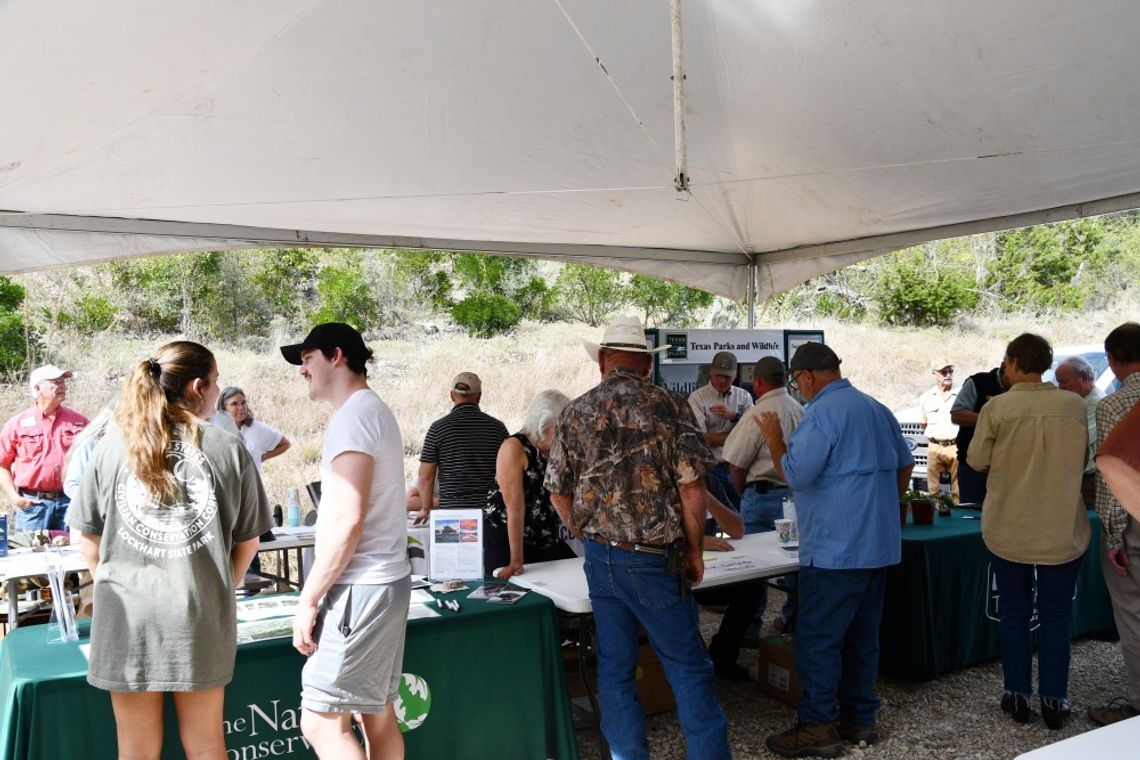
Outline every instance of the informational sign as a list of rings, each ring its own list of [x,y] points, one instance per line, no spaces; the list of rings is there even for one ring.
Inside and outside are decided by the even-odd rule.
[[[689,329],[658,328],[645,330],[648,343],[652,346],[668,346],[668,350],[655,355],[654,382],[686,396],[709,381],[708,367],[717,352],[730,351],[738,360],[737,384],[748,390],[751,386],[753,367],[762,357],[773,356],[785,362],[798,345],[810,341],[823,342],[823,331],[798,331],[778,329]]]
[[[430,512],[430,546],[428,557],[430,578],[437,581],[458,580],[480,580],[484,579],[483,558],[483,514],[481,509],[435,509]]]
[[[660,363],[709,364],[716,353],[723,351],[732,352],[740,363],[752,364],[765,356],[775,356],[781,359],[784,349],[784,330],[714,330],[708,329],[678,330],[660,329],[664,344],[671,346],[661,358]]]

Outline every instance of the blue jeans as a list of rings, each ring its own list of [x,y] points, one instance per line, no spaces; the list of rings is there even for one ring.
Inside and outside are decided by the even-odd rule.
[[[741,515],[744,521],[745,534],[768,532],[775,530],[774,521],[783,518],[783,500],[791,496],[791,490],[785,487],[773,489],[761,494],[752,487],[747,487],[741,499]],[[781,612],[782,621],[786,624],[796,616],[797,604],[797,577],[794,573],[783,577],[785,587],[789,592]],[[746,638],[757,639],[761,625],[761,618],[766,608],[767,596],[766,589],[754,623],[749,629]]]
[[[24,509],[14,509],[15,518],[14,527],[17,530],[67,530],[65,519],[70,500],[67,496],[62,496],[57,499],[48,499],[27,494],[26,498],[37,498],[40,503],[30,505]]]
[[[811,724],[829,723],[840,717],[859,725],[874,725],[880,702],[874,691],[879,659],[879,632],[885,594],[886,568],[838,570],[801,566],[799,582],[800,606],[796,637],[795,656],[796,670],[804,690],[796,712],[800,721]]]
[[[688,757],[694,760],[715,760],[732,757],[727,740],[727,724],[713,682],[713,667],[699,632],[697,604],[682,579],[665,571],[665,557],[640,554],[586,541],[584,566],[596,625],[598,697],[601,709],[601,727],[615,760],[649,760],[644,711],[636,695],[636,674],[639,652],[639,627],[644,627],[650,643],[662,664],[676,700],[678,717],[688,744]]]
[[[1011,562],[991,553],[991,562],[999,594],[1002,662],[1005,690],[1027,696],[1032,695],[1032,638],[1030,620],[1034,606],[1034,576],[1036,576],[1036,607],[1040,624],[1038,650],[1039,696],[1051,699],[1068,699],[1067,687],[1070,659],[1070,623],[1073,598],[1082,557],[1061,565],[1036,565]]]

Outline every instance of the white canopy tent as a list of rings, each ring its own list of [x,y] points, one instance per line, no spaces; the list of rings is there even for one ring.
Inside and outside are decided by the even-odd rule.
[[[743,300],[751,287],[762,298],[815,276],[888,250],[927,240],[1140,206],[1140,83],[1140,4],[1126,0],[930,0],[682,0],[682,55],[675,59],[669,0],[210,0],[155,2],[7,0],[0,13],[0,274],[158,253],[267,246],[330,245],[475,250],[591,263],[647,273]],[[673,63],[685,70],[683,114],[689,190],[676,191]]]

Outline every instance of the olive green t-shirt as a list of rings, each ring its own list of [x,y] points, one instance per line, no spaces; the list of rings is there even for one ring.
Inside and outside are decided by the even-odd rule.
[[[82,480],[80,498],[69,508],[69,524],[83,533],[101,535],[98,570],[94,590],[89,684],[114,691],[196,691],[219,687],[231,681],[236,650],[235,600],[230,553],[235,543],[252,539],[273,527],[272,518],[256,467],[239,438],[203,423],[199,448],[188,441],[175,439],[169,451],[178,494],[172,503],[158,503],[127,467],[123,431],[113,426],[96,448]]]

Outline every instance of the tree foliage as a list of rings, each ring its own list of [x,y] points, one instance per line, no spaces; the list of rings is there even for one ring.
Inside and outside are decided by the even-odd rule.
[[[708,292],[687,287],[644,275],[634,275],[631,279],[627,294],[628,302],[642,311],[646,325],[652,322],[655,326],[683,327],[691,325],[697,320],[700,311],[706,309],[712,304],[714,296]]]
[[[8,277],[0,277],[0,371],[10,373],[24,368],[27,362],[28,348],[26,338],[26,325],[21,311],[23,306],[26,292],[25,288]]]
[[[1094,283],[1108,260],[1101,244],[1106,236],[1103,221],[1089,219],[1081,220],[1017,229],[998,235],[996,257],[987,270],[986,287],[999,297],[999,303],[1007,310],[1029,309],[1036,312],[1059,309],[1081,309],[1093,292]]]
[[[591,326],[600,326],[607,317],[626,303],[627,294],[619,272],[611,269],[569,263],[564,265],[556,279],[555,286],[561,308],[572,317]]]
[[[357,251],[345,251],[338,257],[339,261],[325,265],[318,273],[316,286],[317,306],[309,316],[310,323],[333,322],[346,322],[354,325],[361,330],[367,330],[379,326],[381,309],[380,304],[367,286],[368,280],[365,274],[361,253]]]

